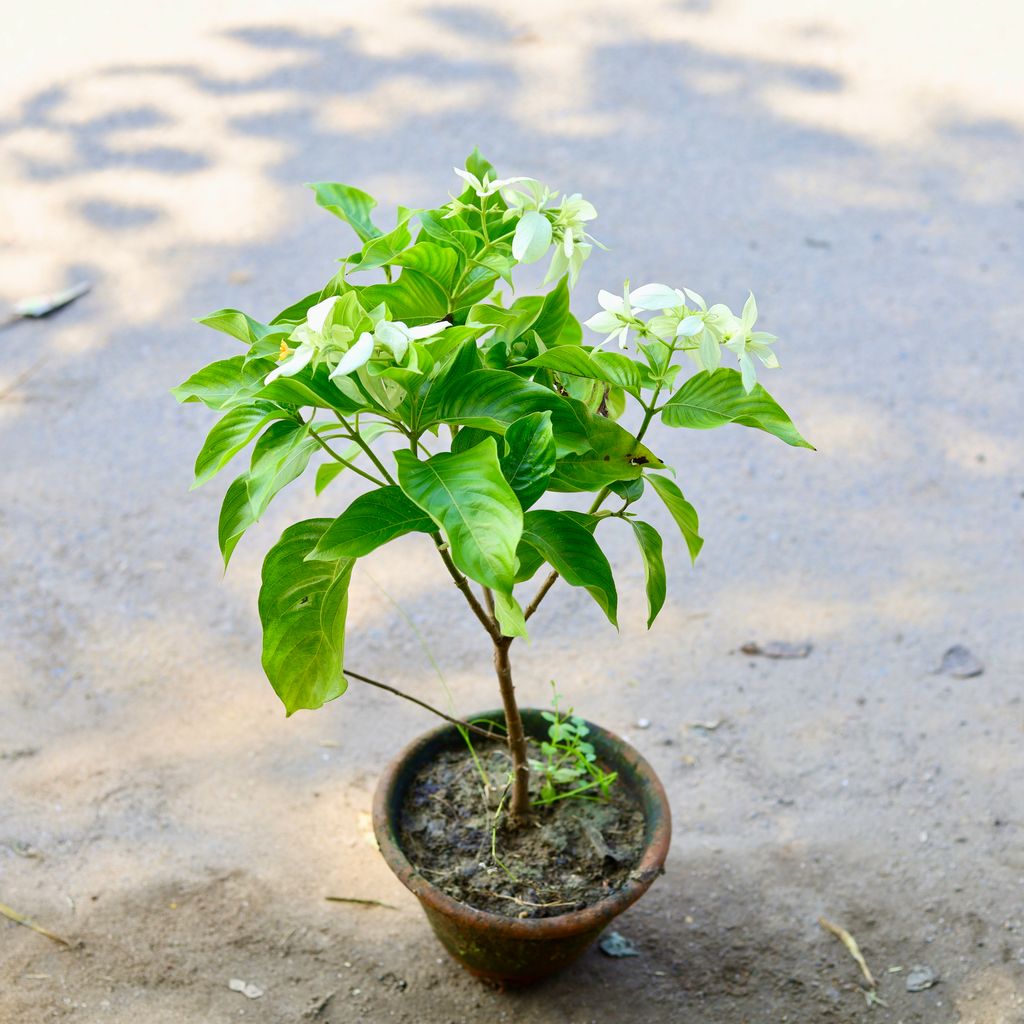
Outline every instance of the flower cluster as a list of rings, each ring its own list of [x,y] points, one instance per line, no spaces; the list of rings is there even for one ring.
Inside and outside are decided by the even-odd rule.
[[[704,299],[693,290],[672,288],[662,284],[652,283],[631,291],[627,281],[621,297],[602,289],[597,296],[602,310],[584,322],[594,332],[606,335],[603,345],[615,338],[624,350],[631,330],[642,338],[654,338],[677,350],[685,351],[699,368],[712,373],[721,364],[721,347],[729,349],[737,358],[745,390],[748,394],[757,383],[757,371],[752,356],[756,356],[766,368],[778,368],[779,362],[771,346],[777,339],[775,335],[753,330],[757,317],[757,308],[754,296],[750,294],[738,316],[721,302],[708,307]],[[659,313],[645,322],[637,315],[641,312]]]
[[[342,297],[334,295],[316,304],[307,311],[305,322],[294,329],[286,341],[282,341],[278,366],[264,379],[267,385],[280,377],[294,376],[307,366],[328,365],[330,379],[337,380],[351,375],[364,366],[375,356],[393,361],[394,365],[406,365],[412,353],[410,342],[432,337],[451,325],[446,320],[411,328],[403,322],[385,320],[385,308],[381,305],[366,314],[373,326],[372,331],[362,331],[357,338],[352,327],[333,322]],[[289,342],[296,342],[295,348]]]

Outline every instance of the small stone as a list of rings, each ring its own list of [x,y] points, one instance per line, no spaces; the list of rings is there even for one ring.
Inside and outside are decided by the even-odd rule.
[[[808,642],[796,643],[781,641],[772,641],[761,644],[753,641],[744,644],[740,647],[741,652],[749,656],[759,656],[777,660],[806,658],[812,652],[812,644]]]
[[[637,728],[644,730],[649,729],[651,725],[651,721],[646,718],[639,718],[636,724]]]
[[[631,941],[616,931],[611,931],[603,936],[599,943],[599,948],[605,955],[616,958],[640,956],[639,952]]]
[[[228,984],[229,989],[242,994],[249,999],[256,999],[262,997],[265,992],[257,986],[240,979],[231,979]]]
[[[938,976],[932,968],[924,965],[914,965],[906,977],[906,988],[908,992],[920,992],[931,988],[939,981]]]
[[[984,666],[976,656],[965,646],[958,644],[951,647],[944,653],[940,666],[936,671],[954,678],[971,678],[981,675],[984,671]]]

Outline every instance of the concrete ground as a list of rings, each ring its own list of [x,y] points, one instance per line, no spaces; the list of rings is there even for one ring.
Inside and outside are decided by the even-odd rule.
[[[138,4],[24,4],[5,12],[0,42],[0,299],[9,300],[85,279],[94,292],[48,320],[17,323],[0,334],[0,900],[69,940],[68,948],[0,917],[0,1021],[179,1024],[222,1021],[822,1022],[1017,1024],[1024,1020],[1024,643],[1022,639],[1024,144],[1022,16],[1010,5],[987,2],[538,2]],[[529,173],[597,204],[595,232],[612,250],[593,255],[573,302],[586,317],[598,288],[661,279],[739,304],[752,287],[784,364],[766,383],[820,451],[798,451],[744,427],[651,435],[701,513],[706,546],[695,571],[671,542],[669,604],[652,633],[643,630],[642,571],[627,536],[610,541],[623,606],[617,635],[584,592],[557,589],[515,659],[523,700],[545,703],[551,678],[582,713],[631,737],[667,782],[676,822],[667,874],[618,926],[642,955],[617,961],[591,951],[575,970],[528,994],[502,995],[480,986],[440,953],[417,907],[368,842],[368,811],[377,774],[402,743],[434,723],[416,709],[359,686],[321,711],[287,719],[261,673],[255,600],[262,554],[289,520],[341,510],[357,491],[342,480],[319,501],[298,485],[242,543],[223,581],[214,533],[222,483],[189,495],[192,458],[213,416],[170,400],[168,388],[233,344],[189,320],[225,304],[265,317],[322,283],[351,244],[344,227],[315,207],[302,182],[333,178],[366,187],[387,206],[435,202],[473,144],[508,174]],[[495,704],[485,643],[425,545],[410,537],[367,560],[354,579],[348,664],[439,702],[445,695],[399,603],[436,654],[460,712]],[[860,943],[886,1005],[867,1005],[856,963],[817,918],[842,924]],[[811,641],[806,660],[768,661],[737,652],[746,641]],[[951,645],[965,644],[985,666],[967,680],[934,672]],[[904,983],[915,964],[932,968],[939,984],[911,994]],[[398,909],[325,902],[328,895],[380,899]],[[251,1000],[227,987],[234,978],[264,990]]]

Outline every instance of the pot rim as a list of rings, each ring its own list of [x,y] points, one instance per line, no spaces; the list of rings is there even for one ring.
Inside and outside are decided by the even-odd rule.
[[[662,783],[645,758],[617,734],[585,720],[592,731],[618,747],[634,776],[652,796],[660,811],[640,860],[620,890],[582,909],[546,918],[520,919],[480,910],[449,896],[420,874],[406,857],[391,829],[389,808],[405,762],[416,756],[421,749],[457,732],[455,725],[445,723],[414,739],[387,766],[378,783],[373,802],[374,831],[382,856],[401,882],[427,907],[447,916],[475,922],[489,929],[501,928],[506,937],[540,941],[601,927],[623,912],[643,895],[663,869],[671,838],[671,820],[669,804]],[[502,711],[490,711],[470,718],[505,718]],[[540,709],[522,708],[520,712],[540,714]]]

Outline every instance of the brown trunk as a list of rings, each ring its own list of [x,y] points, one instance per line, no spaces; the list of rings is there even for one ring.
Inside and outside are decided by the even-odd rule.
[[[509,810],[512,820],[522,820],[529,813],[529,769],[527,759],[526,741],[522,721],[515,696],[508,650],[512,639],[504,637],[494,645],[494,663],[499,683],[506,720],[507,740],[513,764],[513,777],[512,796]]]

